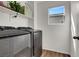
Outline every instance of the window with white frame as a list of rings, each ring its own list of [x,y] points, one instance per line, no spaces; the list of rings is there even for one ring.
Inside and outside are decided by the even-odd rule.
[[[59,24],[64,23],[65,19],[65,7],[63,6],[60,6],[56,7],[48,8],[48,24],[50,25],[55,24]]]

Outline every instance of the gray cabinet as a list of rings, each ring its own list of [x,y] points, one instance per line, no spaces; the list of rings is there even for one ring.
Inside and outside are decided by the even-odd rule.
[[[19,36],[13,37],[13,50],[14,50],[13,54],[16,54],[25,48],[26,48],[27,44],[26,46],[25,37],[25,35],[21,35],[23,36]]]
[[[29,42],[30,38],[30,35],[28,34],[26,35],[17,36],[13,37],[0,39],[0,57],[10,57],[14,56],[18,53],[24,49],[28,47],[30,47],[30,40]]]
[[[27,35],[23,35],[14,37],[12,39],[13,51],[13,56],[17,56],[18,58],[18,54],[22,51],[26,49],[29,45],[30,41],[29,43],[30,35],[28,33]],[[26,50],[25,52],[27,53]]]
[[[10,42],[11,38],[3,38],[5,39],[0,39],[0,57],[6,57],[10,56],[11,53],[12,55],[12,49],[11,40]]]

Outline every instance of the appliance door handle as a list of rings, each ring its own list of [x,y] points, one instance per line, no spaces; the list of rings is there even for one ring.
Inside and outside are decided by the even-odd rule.
[[[79,36],[75,36],[72,38],[79,40]]]

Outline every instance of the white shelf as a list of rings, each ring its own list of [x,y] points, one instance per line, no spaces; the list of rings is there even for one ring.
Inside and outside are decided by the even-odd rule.
[[[0,6],[0,11],[4,13],[10,14],[11,15],[15,15],[17,12],[16,12],[5,7]],[[27,16],[20,13],[17,14],[19,15],[18,16],[29,19],[34,19],[31,17],[27,17]]]

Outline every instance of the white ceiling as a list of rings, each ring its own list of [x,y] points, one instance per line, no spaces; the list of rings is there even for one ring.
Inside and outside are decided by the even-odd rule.
[[[42,3],[46,1],[44,1],[33,1],[36,3]]]

